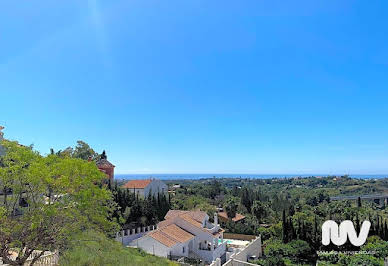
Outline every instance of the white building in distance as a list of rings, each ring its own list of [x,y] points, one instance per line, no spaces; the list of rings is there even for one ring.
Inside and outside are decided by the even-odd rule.
[[[152,179],[148,179],[146,180],[132,180],[126,183],[126,184],[122,187],[130,190],[130,192],[135,192],[133,193],[138,194],[143,197],[148,197],[149,193],[150,194],[156,197],[158,193],[163,194],[168,193],[168,187],[165,183],[160,180]]]

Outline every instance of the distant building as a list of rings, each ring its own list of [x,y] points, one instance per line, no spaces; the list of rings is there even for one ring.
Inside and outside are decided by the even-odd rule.
[[[165,183],[160,180],[152,179],[148,179],[146,180],[132,180],[126,183],[123,187],[129,189],[135,193],[135,194],[139,194],[140,196],[147,197],[150,193],[155,196],[159,193],[163,194],[168,192],[168,187]]]
[[[99,170],[103,172],[108,176],[110,180],[113,180],[114,178],[114,170],[115,166],[106,159],[99,159],[96,163],[97,166]]]
[[[227,212],[219,212],[218,214],[220,222],[224,224],[228,222],[229,221],[231,221],[235,223],[243,223],[246,217],[245,216],[238,213],[236,213],[235,217],[232,218],[228,217],[228,216]]]
[[[204,211],[192,211],[170,210],[166,215],[164,220],[157,225],[157,230],[149,232],[146,235],[131,242],[130,246],[137,247],[142,249],[151,254],[163,257],[184,257],[199,258],[209,263],[219,258],[226,261],[226,242],[223,238],[223,234],[224,230],[217,224],[217,214],[215,214],[214,223],[209,223],[209,217]]]

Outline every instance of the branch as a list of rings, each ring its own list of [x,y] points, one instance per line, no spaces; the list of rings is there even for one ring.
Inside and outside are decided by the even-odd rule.
[[[38,255],[39,256],[34,257],[30,264],[31,265],[29,266],[34,265],[35,262],[44,254],[45,250],[41,251]]]

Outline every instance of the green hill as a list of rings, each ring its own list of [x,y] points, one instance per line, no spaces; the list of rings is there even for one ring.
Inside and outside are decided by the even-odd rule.
[[[70,246],[60,257],[60,265],[64,265],[75,266],[80,265],[89,266],[112,265],[116,266],[125,265],[140,265],[144,266],[151,265],[170,266],[179,265],[166,259],[150,255],[140,250],[136,249],[123,247],[121,244],[113,240],[109,239],[102,234],[91,232],[87,232],[75,237]]]

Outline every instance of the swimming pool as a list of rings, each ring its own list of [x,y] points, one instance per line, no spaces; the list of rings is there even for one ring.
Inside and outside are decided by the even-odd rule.
[[[223,241],[227,243],[229,245],[241,246],[245,246],[249,244],[250,242],[248,241],[232,239],[224,239]],[[220,239],[218,239],[218,243],[221,244],[222,244],[222,240]]]

